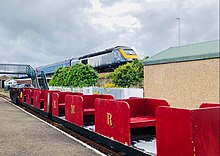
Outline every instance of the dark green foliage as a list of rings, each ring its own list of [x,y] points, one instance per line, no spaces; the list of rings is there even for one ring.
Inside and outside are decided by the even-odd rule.
[[[57,69],[52,77],[51,81],[49,83],[50,86],[64,86],[77,87],[92,86],[96,84],[98,77],[97,72],[89,65],[80,64],[76,64],[76,65],[69,67],[61,67]]]
[[[114,84],[120,87],[121,87],[140,86],[138,87],[142,86],[142,84],[144,76],[144,71],[143,66],[141,62],[142,61],[136,60],[131,63],[128,63],[115,69],[113,73],[111,74],[111,78]]]

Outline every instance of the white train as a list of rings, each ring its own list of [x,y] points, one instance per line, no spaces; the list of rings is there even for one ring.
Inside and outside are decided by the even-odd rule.
[[[99,52],[93,53],[86,55],[80,57],[74,58],[60,62],[55,63],[53,64],[42,66],[37,68],[38,71],[44,71],[46,75],[54,74],[55,70],[60,67],[63,66],[73,66],[73,65],[78,63],[89,64],[96,70],[99,72],[102,72],[111,71],[119,66],[132,61],[139,58],[135,51],[131,48],[124,46],[118,46],[116,47],[104,50]]]

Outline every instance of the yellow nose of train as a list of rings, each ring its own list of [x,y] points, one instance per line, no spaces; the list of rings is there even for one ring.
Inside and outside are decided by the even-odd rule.
[[[127,50],[123,49],[120,49],[120,51],[122,55],[125,59],[138,59],[138,55],[131,49],[125,49]]]

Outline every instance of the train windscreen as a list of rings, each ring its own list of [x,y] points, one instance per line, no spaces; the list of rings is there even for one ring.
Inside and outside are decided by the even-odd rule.
[[[135,51],[132,49],[123,49],[126,54],[129,55],[136,55]]]

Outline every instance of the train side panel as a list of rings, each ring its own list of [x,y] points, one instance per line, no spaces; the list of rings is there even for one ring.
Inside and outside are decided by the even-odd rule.
[[[70,66],[70,60],[66,60],[61,62],[60,62],[44,66],[37,68],[38,72],[43,71],[46,73],[44,74],[53,74],[57,68],[58,70],[59,67],[63,67]]]

